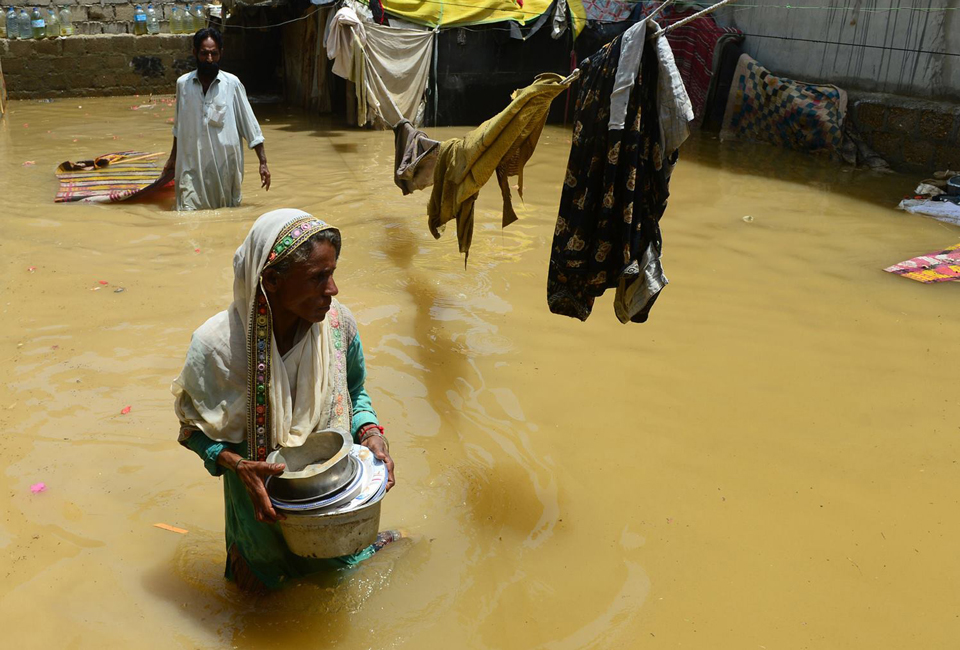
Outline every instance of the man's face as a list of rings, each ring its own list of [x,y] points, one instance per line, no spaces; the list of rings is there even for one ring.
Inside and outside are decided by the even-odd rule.
[[[212,38],[206,38],[201,44],[199,50],[195,50],[194,52],[198,62],[211,63],[219,63],[221,55],[220,49]]]

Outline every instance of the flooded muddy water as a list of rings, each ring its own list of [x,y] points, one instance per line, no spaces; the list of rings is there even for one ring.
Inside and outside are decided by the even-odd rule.
[[[496,183],[481,191],[470,263],[465,269],[452,228],[437,242],[427,232],[424,192],[403,197],[392,181],[393,134],[357,130],[281,107],[257,106],[274,183],[269,194],[258,188],[254,155],[248,155],[243,207],[178,215],[170,202],[108,205],[54,204],[56,164],[119,150],[168,150],[170,108],[131,111],[144,97],[13,103],[0,128],[0,357],[5,371],[0,388],[0,621],[7,648],[463,648],[572,650],[586,648],[953,648],[959,632],[960,399],[950,390],[951,361],[960,357],[960,285],[923,285],[881,272],[889,264],[955,244],[960,230],[893,209],[917,179],[854,172],[779,150],[698,139],[685,145],[662,226],[668,285],[645,325],[620,325],[605,295],[586,324],[549,313],[545,298],[547,265],[569,144],[568,131],[549,126],[527,170],[519,222],[501,231]],[[232,255],[257,215],[277,207],[300,207],[339,226],[345,239],[338,274],[341,300],[357,314],[367,358],[370,394],[392,441],[399,483],[384,502],[382,527],[406,527],[413,535],[351,572],[319,577],[258,601],[244,598],[223,578],[222,489],[193,454],[178,446],[169,385],[180,369],[191,332],[232,299]],[[187,529],[186,536],[155,528],[157,522]],[[443,139],[466,129],[430,130]]]

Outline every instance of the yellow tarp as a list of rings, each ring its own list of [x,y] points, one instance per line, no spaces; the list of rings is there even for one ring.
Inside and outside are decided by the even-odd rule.
[[[382,0],[383,7],[388,12],[402,17],[411,21],[432,26],[450,27],[472,25],[506,21],[515,21],[521,24],[531,23],[549,9],[554,0],[525,0],[522,7],[514,0]],[[578,35],[586,21],[586,15],[580,0],[568,0],[568,6],[573,19],[574,34]]]

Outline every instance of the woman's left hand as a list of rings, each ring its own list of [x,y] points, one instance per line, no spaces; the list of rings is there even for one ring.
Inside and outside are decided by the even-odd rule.
[[[384,462],[388,470],[387,492],[395,485],[394,462],[390,456],[384,438],[378,435],[369,435],[361,444],[371,450],[376,458]]]

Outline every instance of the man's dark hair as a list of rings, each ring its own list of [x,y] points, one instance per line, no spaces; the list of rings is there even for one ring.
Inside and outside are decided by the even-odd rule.
[[[194,51],[199,51],[202,44],[208,38],[213,39],[220,51],[223,48],[221,32],[217,29],[212,27],[207,27],[196,32],[193,38],[193,47]]]

